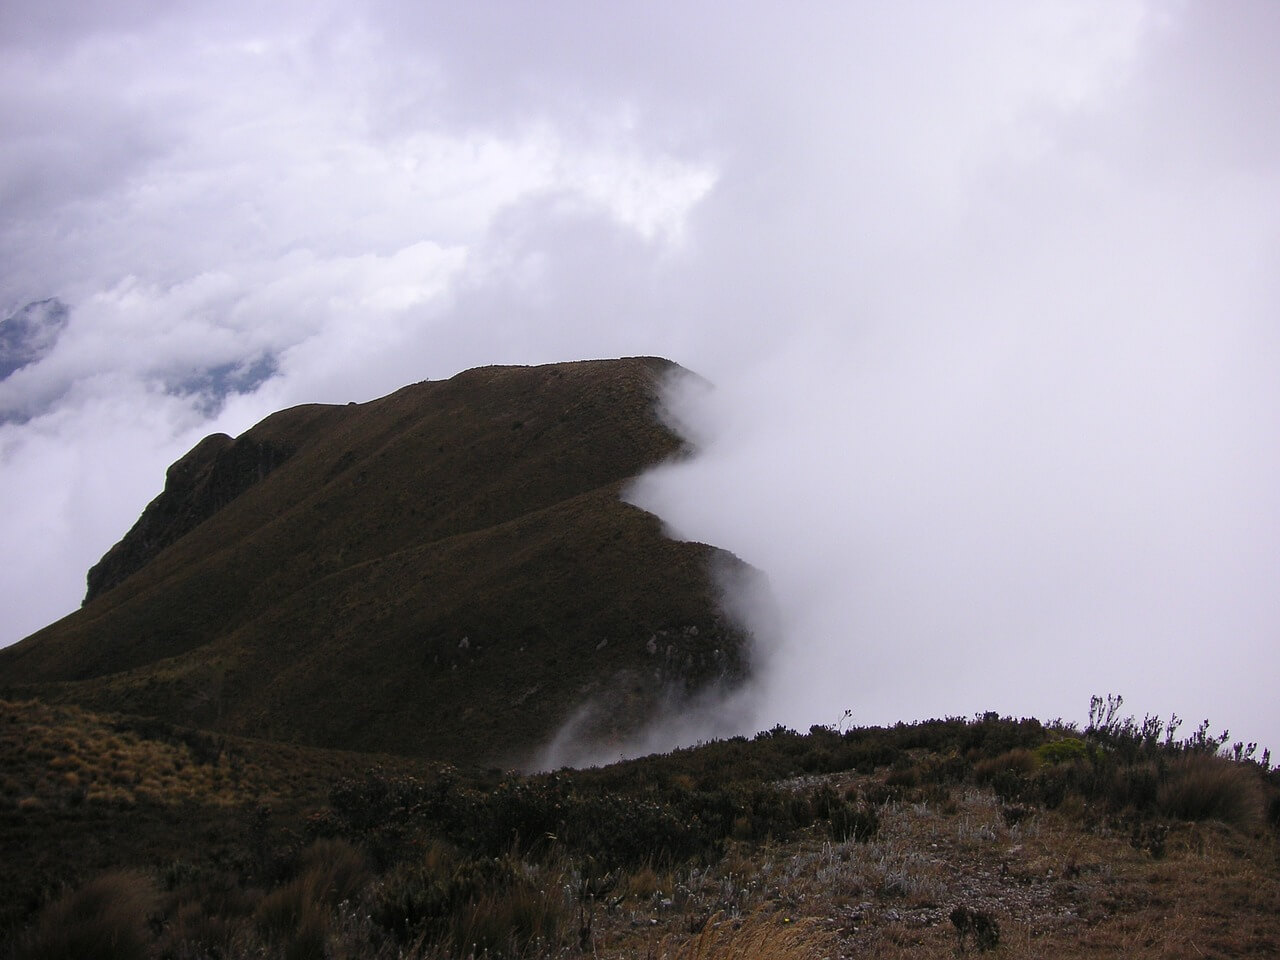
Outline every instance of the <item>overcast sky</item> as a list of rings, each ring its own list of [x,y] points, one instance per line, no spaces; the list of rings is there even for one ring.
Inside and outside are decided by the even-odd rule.
[[[299,402],[364,400],[476,365],[663,354],[709,378],[715,391],[678,390],[672,410],[703,450],[694,462],[647,477],[632,494],[680,535],[729,548],[768,574],[781,616],[764,675],[758,724],[882,723],[985,710],[1083,720],[1091,694],[1122,692],[1132,710],[1201,719],[1280,748],[1280,180],[1280,5],[1272,2],[924,3],[277,3],[7,1],[0,13],[0,317],[58,316],[22,308],[53,297],[66,305],[65,325],[22,340],[22,367],[0,381],[1,642],[12,642],[78,606],[86,572],[161,488],[165,467],[210,431],[241,432],[272,411]]]

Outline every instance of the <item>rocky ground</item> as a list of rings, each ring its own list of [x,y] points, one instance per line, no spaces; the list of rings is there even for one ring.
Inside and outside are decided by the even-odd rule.
[[[925,800],[887,802],[881,809],[879,832],[870,841],[807,841],[730,853],[723,862],[709,868],[648,880],[656,886],[647,896],[630,898],[602,916],[596,944],[602,954],[648,954],[655,942],[672,943],[694,935],[704,924],[736,926],[764,922],[776,931],[792,926],[810,930],[803,956],[933,958],[976,952],[1009,957],[1147,957],[1280,956],[1280,874],[1274,837],[1252,838],[1219,823],[1174,823],[1153,852],[1151,835],[1112,824],[1081,830],[1078,810],[1040,811],[1001,803],[990,790],[964,785]],[[997,942],[981,945],[972,929],[962,938],[951,916],[958,908],[995,920]],[[839,775],[829,778],[841,787],[868,788],[868,778]]]

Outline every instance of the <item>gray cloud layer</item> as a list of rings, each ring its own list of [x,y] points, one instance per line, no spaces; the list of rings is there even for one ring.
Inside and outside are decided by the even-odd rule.
[[[129,4],[8,4],[0,22],[0,316],[55,295],[70,306],[69,323],[49,353],[0,382],[0,473],[6,559],[0,590],[10,642],[75,606],[86,570],[157,491],[165,466],[211,430],[236,431],[293,402],[362,399],[475,364],[665,353],[716,382],[715,393],[680,397],[675,410],[704,446],[698,461],[648,477],[634,493],[681,534],[729,547],[769,573],[784,616],[759,707],[762,724],[832,722],[848,707],[864,723],[988,709],[1079,717],[1092,693],[1121,690],[1136,709],[1204,716],[1280,746],[1280,724],[1265,679],[1277,673],[1277,384],[1280,116],[1271,106],[1280,15],[1275,5],[1059,4],[736,5],[576,4],[426,6],[389,2],[345,5]]]

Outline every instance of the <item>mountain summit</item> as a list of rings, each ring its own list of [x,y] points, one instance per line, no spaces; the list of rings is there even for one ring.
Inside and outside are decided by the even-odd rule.
[[[82,609],[0,653],[0,688],[206,728],[320,746],[401,753],[456,761],[521,762],[592,705],[584,734],[604,745],[617,742],[697,691],[743,679],[747,637],[720,614],[712,566],[743,570],[740,560],[709,546],[668,540],[657,519],[620,499],[628,482],[647,467],[682,453],[684,444],[656,416],[662,382],[682,369],[661,358],[631,358],[529,367],[485,367],[443,381],[418,383],[366,404],[300,406],[274,414],[237,438],[209,436],[169,469],[164,489],[125,537],[90,571]]]

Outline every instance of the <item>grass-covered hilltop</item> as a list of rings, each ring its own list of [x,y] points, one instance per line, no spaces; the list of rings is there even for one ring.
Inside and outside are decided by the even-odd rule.
[[[646,726],[750,679],[750,636],[723,615],[713,571],[753,575],[744,563],[713,547],[667,540],[657,519],[619,499],[627,484],[645,468],[686,451],[656,413],[669,361],[642,359],[479,369],[363,404],[302,406],[276,414],[237,438],[211,436],[170,468],[163,491],[91,573],[83,608],[0,653],[0,958],[220,960],[332,958],[683,958],[697,960],[887,957],[1272,957],[1280,955],[1280,776],[1267,753],[1176,722],[1127,717],[1119,696],[1094,698],[1086,725],[986,715],[854,728],[773,729],[588,769],[518,775],[570,723],[580,741],[612,756]]]
[[[643,469],[683,453],[683,443],[656,415],[662,383],[681,369],[664,359],[633,358],[527,367],[480,367],[444,381],[419,383],[365,404],[299,406],[273,415],[239,437],[210,436],[169,469],[164,488],[132,529],[92,570],[83,608],[0,653],[0,694],[156,717],[184,725],[324,747],[521,766],[574,715],[599,704],[583,734],[605,744],[621,740],[691,693],[740,681],[746,668],[745,637],[721,616],[711,567],[750,573],[737,558],[710,546],[667,539],[657,518],[620,500],[621,492]]]

